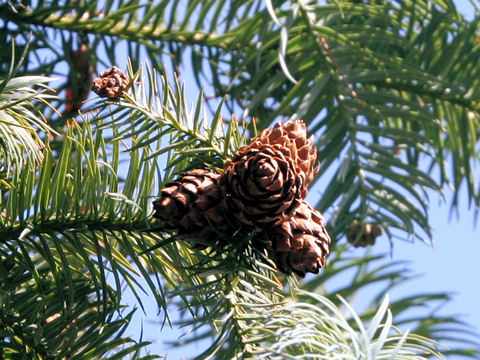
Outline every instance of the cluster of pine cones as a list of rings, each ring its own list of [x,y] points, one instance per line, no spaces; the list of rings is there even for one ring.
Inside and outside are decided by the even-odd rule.
[[[265,247],[280,271],[289,274],[293,272],[301,276],[308,272],[317,273],[325,264],[331,240],[325,228],[326,224],[324,217],[304,200],[308,191],[307,187],[318,171],[317,162],[317,150],[313,143],[313,137],[307,138],[306,124],[300,120],[276,125],[273,129],[267,128],[254,138],[248,146],[240,148],[221,174],[202,169],[198,169],[180,174],[179,178],[165,186],[161,191],[161,198],[153,201],[154,217],[164,221],[165,226],[177,230],[179,237],[189,237],[214,242],[219,233],[230,235],[241,226],[255,231],[256,235],[252,240]]]

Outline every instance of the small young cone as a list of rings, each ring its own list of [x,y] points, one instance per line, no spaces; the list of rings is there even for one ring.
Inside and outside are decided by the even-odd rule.
[[[376,238],[382,234],[383,230],[380,226],[376,224],[370,223],[363,224],[357,221],[355,221],[348,229],[346,233],[347,241],[355,247],[362,247],[371,246],[375,244]]]
[[[316,167],[317,157],[317,150],[313,145],[313,138],[307,139],[306,124],[300,120],[277,125],[272,129],[265,129],[247,146],[240,149],[225,169],[225,174],[222,180],[222,187],[225,194],[223,206],[236,216],[239,222],[254,227],[258,232],[279,224],[288,219],[293,210],[307,194],[307,186],[318,171]]]
[[[293,272],[303,277],[307,272],[318,273],[320,268],[324,267],[329,250],[331,240],[326,228],[326,222],[322,214],[318,211],[314,209],[304,200],[299,205],[294,211],[290,219],[264,233],[269,241],[269,251],[272,258],[276,263],[279,270],[287,274]]]
[[[178,231],[179,234],[190,235],[207,240],[209,236],[214,235],[206,228],[209,223],[216,229],[221,232],[227,232],[230,228],[219,205],[223,197],[223,193],[218,185],[221,175],[209,171],[204,169],[197,169],[190,172],[182,173],[178,179],[166,185],[161,191],[161,198],[152,202],[155,212],[153,216],[164,221],[167,226]]]

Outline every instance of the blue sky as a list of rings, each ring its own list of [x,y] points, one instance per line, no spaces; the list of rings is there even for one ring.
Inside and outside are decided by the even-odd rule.
[[[457,215],[452,215],[448,204],[432,201],[429,213],[433,230],[433,247],[419,242],[411,243],[397,240],[394,245],[392,260],[405,260],[410,261],[409,269],[420,276],[407,284],[408,288],[398,288],[392,295],[398,297],[403,290],[405,296],[409,293],[436,292],[451,292],[455,293],[454,300],[438,310],[445,315],[458,315],[458,319],[463,320],[474,326],[478,335],[480,332],[480,310],[478,306],[480,291],[480,282],[474,279],[480,276],[480,262],[477,257],[480,252],[480,237],[474,226],[474,210],[466,207],[466,200],[462,203]],[[382,237],[377,242],[375,250],[381,252],[390,250],[388,241]],[[467,196],[463,196],[464,201]],[[480,334],[478,339],[480,343]]]

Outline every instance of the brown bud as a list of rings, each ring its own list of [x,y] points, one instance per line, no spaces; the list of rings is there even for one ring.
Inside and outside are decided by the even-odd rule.
[[[111,99],[119,98],[128,87],[130,83],[130,81],[126,73],[121,70],[117,67],[113,66],[100,74],[100,76],[94,80],[92,90],[101,97],[105,97]]]
[[[365,247],[370,245],[374,245],[377,237],[383,233],[383,229],[377,224],[369,223],[363,224],[355,220],[346,232],[347,240],[350,243],[355,247]]]
[[[82,44],[79,49],[71,52],[71,66],[66,87],[66,113],[76,113],[81,107],[83,103],[88,97],[92,84],[92,80],[94,71],[94,67],[89,63],[88,48],[86,44]]]

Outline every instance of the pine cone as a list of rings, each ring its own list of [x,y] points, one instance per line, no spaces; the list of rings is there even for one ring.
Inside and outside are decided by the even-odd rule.
[[[320,268],[325,266],[331,240],[329,235],[325,227],[326,223],[325,219],[321,213],[313,208],[303,199],[300,204],[294,211],[290,219],[277,226],[264,232],[264,236],[269,240],[269,244],[268,248],[270,255],[281,271],[287,274],[293,272],[303,277],[307,272],[318,273]]]
[[[307,187],[319,170],[317,163],[317,149],[313,143],[313,136],[307,139],[307,127],[303,120],[297,120],[295,121],[289,121],[284,124],[277,123],[273,129],[268,128],[262,131],[257,138],[255,138],[252,143],[258,143],[277,144],[282,146],[281,149],[285,156],[293,159],[296,166],[296,172],[303,180],[303,186],[301,190],[301,199],[305,198],[308,191]]]
[[[177,229],[179,234],[188,235],[206,240],[210,237],[214,235],[207,227],[209,223],[217,230],[223,232],[228,232],[230,227],[225,218],[222,209],[219,205],[223,197],[220,187],[218,185],[221,175],[209,171],[204,169],[197,169],[190,172],[182,173],[178,179],[166,185],[161,191],[161,198],[152,202],[155,212],[153,216],[164,221],[166,225],[173,229]]]
[[[313,144],[313,140],[306,137],[306,127],[303,121],[290,121],[283,125],[278,124],[272,129],[266,129],[247,146],[240,149],[225,169],[225,174],[222,180],[222,185],[225,195],[223,206],[236,216],[239,222],[254,227],[259,231],[281,223],[287,219],[300,200],[306,196],[308,184],[319,170],[314,168],[317,156],[317,151]]]
[[[93,83],[92,89],[95,93],[101,97],[105,97],[111,99],[119,98],[128,87],[130,83],[130,81],[126,73],[117,67],[113,66],[100,74],[99,78],[96,78]]]
[[[365,247],[370,245],[374,245],[377,237],[383,233],[383,229],[377,224],[369,223],[363,224],[357,221],[355,221],[348,229],[346,233],[347,241],[355,247]]]
[[[256,227],[257,232],[274,225],[283,222],[297,204],[302,186],[302,179],[295,172],[295,166],[293,159],[286,157],[280,149],[282,145],[256,144],[254,146],[241,148],[235,155],[231,163],[227,165],[221,184],[225,194],[222,204],[240,222],[247,225]]]

